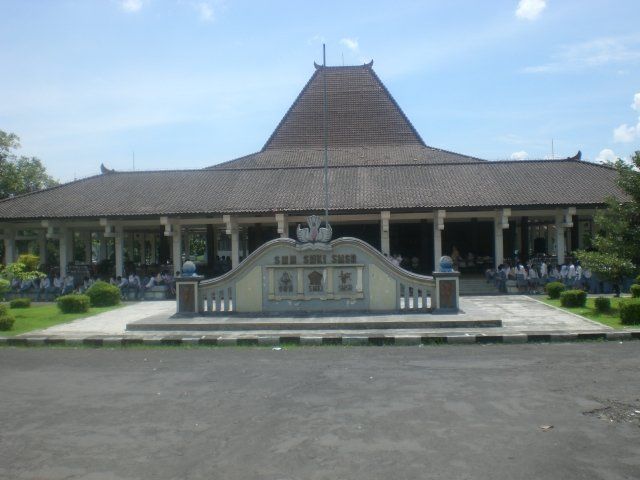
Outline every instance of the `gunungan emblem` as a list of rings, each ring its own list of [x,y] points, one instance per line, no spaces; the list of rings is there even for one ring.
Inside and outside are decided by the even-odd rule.
[[[332,230],[330,224],[326,221],[324,227],[320,227],[322,221],[321,218],[315,215],[312,215],[307,218],[308,228],[302,228],[299,224],[296,231],[297,235],[297,238],[300,243],[316,243],[314,242],[328,243],[332,237]]]

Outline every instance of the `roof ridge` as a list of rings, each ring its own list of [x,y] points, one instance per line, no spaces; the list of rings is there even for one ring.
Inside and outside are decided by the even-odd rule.
[[[96,174],[66,182],[60,183],[56,185],[16,195],[0,199],[0,203],[1,203],[17,199],[48,191],[59,189],[59,188],[81,182],[104,175],[105,174]],[[115,171],[110,173],[116,173]]]
[[[393,96],[381,80],[371,66],[370,71],[373,77],[378,83],[389,98],[402,117],[407,123],[419,141],[423,146],[427,146],[423,139],[407,116],[397,102]],[[370,64],[373,65],[373,59]]]
[[[276,135],[276,134],[289,116],[294,108],[298,103],[304,94],[309,88],[313,80],[318,74],[320,70],[316,69],[296,98],[289,108],[265,143],[260,151],[263,152],[266,150],[268,146]]]
[[[404,167],[426,167],[445,166],[449,167],[479,165],[494,165],[540,163],[578,163],[610,168],[605,165],[590,162],[573,160],[569,158],[563,159],[541,159],[519,160],[485,160],[479,159],[473,162],[403,162],[388,164],[380,164],[358,163],[349,164],[329,165],[329,169],[364,168],[381,168]],[[209,168],[206,170],[225,171],[260,171],[283,170],[304,170],[323,169],[323,165],[307,165],[299,166],[268,166],[246,167],[241,169],[233,168]]]

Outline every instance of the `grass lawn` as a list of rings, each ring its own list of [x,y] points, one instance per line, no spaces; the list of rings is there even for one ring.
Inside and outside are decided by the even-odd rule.
[[[14,336],[34,330],[44,329],[49,327],[105,312],[123,306],[123,304],[109,307],[92,307],[88,312],[82,313],[61,313],[55,303],[47,304],[35,304],[28,308],[20,309],[10,309],[8,310],[16,319],[12,329],[8,331],[0,331],[0,336]]]
[[[559,299],[549,299],[545,297],[540,299],[542,302],[585,317],[589,319],[617,329],[621,329],[628,325],[623,325],[620,321],[618,305],[620,298],[611,298],[611,311],[606,313],[597,313],[594,306],[594,298],[588,298],[587,303],[585,307],[569,308],[561,307]]]

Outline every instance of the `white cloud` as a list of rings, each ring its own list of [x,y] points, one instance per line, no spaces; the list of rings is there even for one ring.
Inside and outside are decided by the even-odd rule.
[[[640,121],[636,126],[630,126],[625,123],[614,129],[613,134],[615,142],[620,143],[628,143],[634,141],[636,137],[640,136]]]
[[[603,148],[595,159],[596,161],[603,162],[613,162],[617,160],[618,156],[611,149],[605,148],[604,150]]]
[[[357,52],[359,49],[358,39],[349,38],[342,38],[339,43],[345,46],[349,49],[354,52]]]
[[[197,2],[194,6],[199,15],[200,19],[206,22],[210,22],[214,20],[214,12],[213,8],[211,4],[203,1],[204,2]]]
[[[631,106],[634,110],[639,111],[640,111],[640,93],[636,93],[634,96],[634,98],[633,102]]]
[[[552,56],[550,62],[540,65],[530,66],[523,69],[523,73],[554,73],[570,71],[577,71],[614,64],[626,66],[640,61],[640,35],[635,35],[615,37],[604,37],[574,44],[561,46]]]
[[[525,151],[519,151],[512,153],[510,157],[511,160],[524,160],[528,159],[528,153]]]
[[[137,12],[141,10],[143,6],[143,0],[121,0],[120,5],[123,10],[127,12]]]
[[[546,7],[546,0],[520,0],[517,8],[515,13],[516,17],[526,20],[535,20],[539,17],[542,12]]]

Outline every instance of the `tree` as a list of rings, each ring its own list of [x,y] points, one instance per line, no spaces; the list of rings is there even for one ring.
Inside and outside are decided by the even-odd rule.
[[[640,262],[640,151],[636,151],[629,164],[619,159],[611,165],[618,171],[618,177],[617,184],[627,196],[626,202],[612,197],[607,200],[607,208],[597,212],[594,219],[596,230],[592,243],[592,251],[576,251],[576,256],[584,265],[602,278],[616,284],[620,284],[624,278],[633,275]]]
[[[19,137],[13,133],[6,133],[0,129],[0,198],[5,198],[14,195],[22,194],[57,185],[57,181],[47,174],[46,169],[40,160],[35,157],[18,156],[14,151],[20,148]]]

